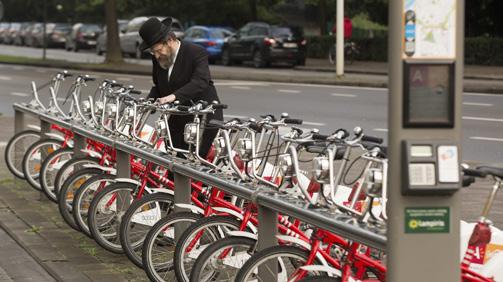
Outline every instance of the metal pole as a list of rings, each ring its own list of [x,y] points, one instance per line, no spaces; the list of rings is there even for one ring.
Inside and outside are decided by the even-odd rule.
[[[24,130],[24,126],[25,122],[24,114],[23,112],[16,109],[15,110],[15,127],[14,129],[16,134]]]
[[[413,139],[436,140],[443,139],[455,142],[460,140],[461,124],[461,109],[463,60],[462,56],[463,52],[464,0],[456,0],[456,38],[455,87],[455,109],[454,128],[445,129],[423,128],[403,128],[403,82],[409,78],[404,76],[403,60],[404,10],[404,0],[389,1],[389,40],[388,44],[389,76],[388,124],[389,132],[389,175],[388,188],[389,194],[387,239],[387,281],[460,281],[460,196],[458,192],[448,196],[405,196],[401,194],[404,175],[407,171],[403,161],[405,157],[402,153],[402,141]],[[406,208],[413,208],[424,207],[447,207],[451,210],[448,216],[449,232],[443,233],[426,233],[414,234],[406,233]]]
[[[117,167],[117,178],[131,178],[130,173],[131,170],[130,165],[130,156],[128,153],[118,150],[116,151]],[[119,192],[119,197],[117,197],[117,207],[121,210],[117,212],[125,212],[129,206],[131,202],[131,196],[128,191]]]
[[[336,36],[336,75],[339,77],[344,75],[344,0],[337,0],[337,10],[336,25],[337,29]]]
[[[176,204],[191,204],[191,180],[187,176],[174,172],[175,193],[174,198]],[[188,226],[188,223],[175,223],[175,240],[177,240],[185,230]],[[181,209],[175,206],[175,212],[186,211],[183,209]]]
[[[266,207],[259,205],[258,208],[258,219],[259,223],[258,230],[258,250],[262,250],[268,247],[277,245],[277,240],[276,236],[278,227],[277,217],[278,219],[278,213],[275,211]],[[259,281],[277,281],[278,263],[273,260],[258,269]]]
[[[47,43],[46,34],[47,16],[47,0],[44,0],[43,3],[43,42],[43,58],[41,59],[45,60],[46,58],[46,48]]]
[[[49,122],[42,120],[40,120],[40,124],[41,132],[40,130],[41,136],[40,134],[40,139],[45,139],[47,138],[45,134],[50,132],[51,128],[51,124]],[[42,201],[44,201],[49,200],[43,191],[40,191],[40,200]],[[41,160],[45,159],[46,158],[48,154],[47,151],[43,150],[41,150]]]

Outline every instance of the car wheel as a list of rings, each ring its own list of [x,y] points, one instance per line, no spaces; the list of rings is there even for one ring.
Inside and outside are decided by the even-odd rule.
[[[257,68],[262,68],[266,66],[267,64],[267,63],[264,59],[262,53],[258,49],[254,51],[253,56],[253,65]]]
[[[226,66],[230,66],[232,65],[232,61],[230,57],[230,53],[228,49],[224,49],[222,52],[222,56],[221,61],[222,59],[222,64]]]

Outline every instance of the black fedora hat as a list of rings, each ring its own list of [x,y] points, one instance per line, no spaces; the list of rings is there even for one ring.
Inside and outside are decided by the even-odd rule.
[[[165,38],[171,29],[172,18],[168,17],[161,22],[157,17],[151,17],[140,27],[139,34],[143,40],[139,47],[140,50],[143,51],[151,47]]]

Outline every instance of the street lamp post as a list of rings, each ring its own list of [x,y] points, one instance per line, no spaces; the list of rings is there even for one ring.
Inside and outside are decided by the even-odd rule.
[[[338,78],[344,75],[344,0],[337,0],[337,7],[336,5],[337,10],[336,23],[337,28],[336,37],[336,74]]]

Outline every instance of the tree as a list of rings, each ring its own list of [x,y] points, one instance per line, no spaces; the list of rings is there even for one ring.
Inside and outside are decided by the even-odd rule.
[[[105,61],[107,63],[122,63],[123,61],[119,38],[119,34],[117,21],[116,4],[116,0],[105,0],[105,19],[107,30],[107,49]]]

